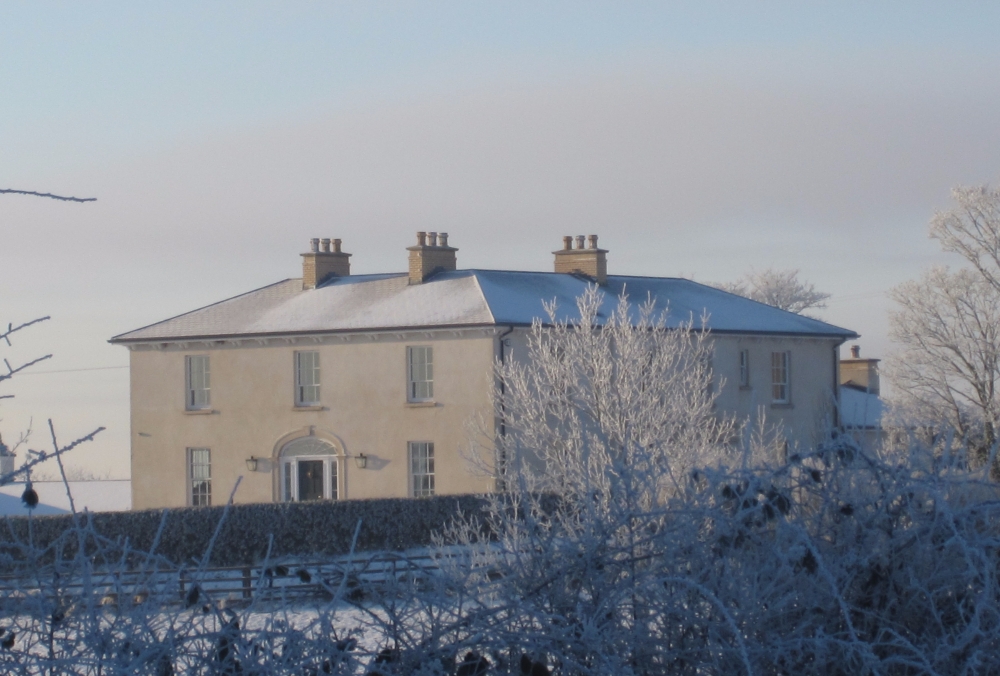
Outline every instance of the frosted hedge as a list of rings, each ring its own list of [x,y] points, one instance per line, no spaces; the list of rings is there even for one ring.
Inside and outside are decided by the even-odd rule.
[[[396,551],[430,545],[433,533],[438,532],[458,515],[479,513],[487,503],[482,497],[466,496],[439,496],[423,499],[374,499],[370,500],[230,505],[224,520],[225,506],[87,514],[34,517],[30,525],[33,550],[41,549],[65,559],[73,558],[79,545],[75,524],[91,528],[109,540],[127,544],[134,551],[150,552],[159,532],[155,553],[178,565],[202,557],[216,529],[221,524],[209,563],[214,566],[252,565],[261,562],[270,547],[271,557],[320,557],[346,554],[350,549],[356,524],[362,522],[356,544],[356,551]],[[9,557],[23,560],[28,551],[29,527],[28,517],[8,517],[0,532],[0,562]]]

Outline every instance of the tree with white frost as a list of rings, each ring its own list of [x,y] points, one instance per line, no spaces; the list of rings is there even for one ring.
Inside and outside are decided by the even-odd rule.
[[[527,354],[497,365],[496,377],[504,386],[494,394],[495,414],[503,423],[503,433],[495,438],[496,473],[506,485],[515,481],[523,492],[557,494],[564,499],[604,505],[626,501],[628,509],[656,505],[664,494],[676,491],[692,468],[715,463],[737,431],[735,421],[713,410],[718,388],[712,388],[712,339],[708,330],[689,319],[668,329],[666,312],[658,312],[652,299],[635,306],[622,296],[606,318],[602,318],[605,294],[593,285],[577,301],[578,319],[557,321],[555,304],[547,306],[548,322],[537,320],[528,335]]]
[[[889,293],[898,308],[890,314],[891,337],[902,349],[887,360],[885,374],[895,389],[895,405],[925,427],[935,431],[942,442],[951,442],[970,453],[970,460],[981,467],[996,455],[1000,417],[1000,218],[1000,190],[983,187],[958,187],[951,193],[957,205],[953,209],[935,214],[930,226],[931,237],[940,240],[943,250],[960,254],[972,267],[954,271],[936,267],[917,280],[903,283]],[[1000,466],[993,466],[994,475]]]
[[[984,281],[1000,293],[1000,188],[985,186],[957,187],[952,191],[952,198],[958,205],[949,210],[936,213],[931,222],[930,231],[931,237],[940,240],[943,250],[959,254],[972,264]]]
[[[800,314],[808,310],[825,308],[829,294],[816,291],[814,285],[799,279],[799,270],[778,270],[769,268],[762,271],[752,271],[735,282],[719,285],[720,289],[784,310]]]
[[[739,444],[735,426],[712,411],[711,335],[690,324],[670,329],[649,305],[634,307],[622,298],[613,312],[601,312],[601,294],[593,288],[578,301],[579,320],[556,322],[554,309],[531,329],[526,354],[496,366],[495,414],[504,426],[494,446],[504,490],[489,497],[489,509],[454,525],[445,541],[466,546],[470,558],[454,560],[446,583],[426,595],[424,620],[388,622],[387,635],[402,635],[424,659],[449,648],[488,656],[497,673],[598,674],[986,674],[1000,668],[1000,577],[995,563],[1000,541],[995,524],[1000,511],[993,486],[955,466],[938,465],[928,471],[908,462],[882,463],[842,436],[784,458],[774,453],[775,441],[760,433]]]

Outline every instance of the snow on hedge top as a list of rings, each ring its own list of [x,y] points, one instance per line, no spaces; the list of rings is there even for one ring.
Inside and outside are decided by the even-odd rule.
[[[137,342],[188,339],[423,328],[530,324],[536,318],[545,318],[543,302],[556,300],[559,318],[572,321],[577,315],[575,300],[591,282],[584,278],[560,273],[475,270],[439,272],[422,284],[410,285],[406,274],[359,275],[332,279],[313,290],[303,290],[301,280],[290,279],[111,338],[113,342]],[[618,276],[609,276],[601,316],[608,317],[623,292],[636,304],[652,298],[660,309],[669,309],[669,323],[674,326],[693,317],[696,323],[707,313],[709,329],[718,332],[827,336],[848,339],[858,337],[854,332],[782,310],[685,279]]]

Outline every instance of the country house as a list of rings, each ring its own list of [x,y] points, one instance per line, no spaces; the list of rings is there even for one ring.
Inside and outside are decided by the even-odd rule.
[[[764,410],[769,420],[781,423],[790,444],[814,443],[834,414],[839,381],[838,347],[857,334],[817,320],[789,313],[688,280],[607,274],[607,251],[598,247],[596,236],[567,238],[554,254],[554,272],[460,269],[446,233],[417,233],[416,245],[408,247],[408,272],[350,275],[350,254],[341,251],[341,240],[314,239],[302,259],[302,278],[288,279],[110,339],[130,350],[133,508],[218,504],[225,501],[238,476],[244,477],[235,500],[245,502],[419,496],[489,491],[493,481],[472,471],[466,455],[469,420],[490,412],[491,364],[524,350],[524,338],[534,318],[543,316],[543,301],[556,300],[562,313],[575,312],[575,300],[589,284],[598,284],[610,307],[623,292],[636,299],[652,298],[677,321],[706,314],[714,342],[713,369],[720,384],[718,409],[749,418]]]

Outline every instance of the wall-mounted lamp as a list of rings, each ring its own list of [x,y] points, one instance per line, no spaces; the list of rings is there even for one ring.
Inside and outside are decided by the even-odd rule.
[[[368,457],[363,453],[359,453],[355,458],[356,466],[360,469],[366,468],[367,464]]]
[[[258,459],[253,456],[249,457],[251,458],[246,459],[246,463],[247,467],[250,472],[256,472],[258,464]]]

